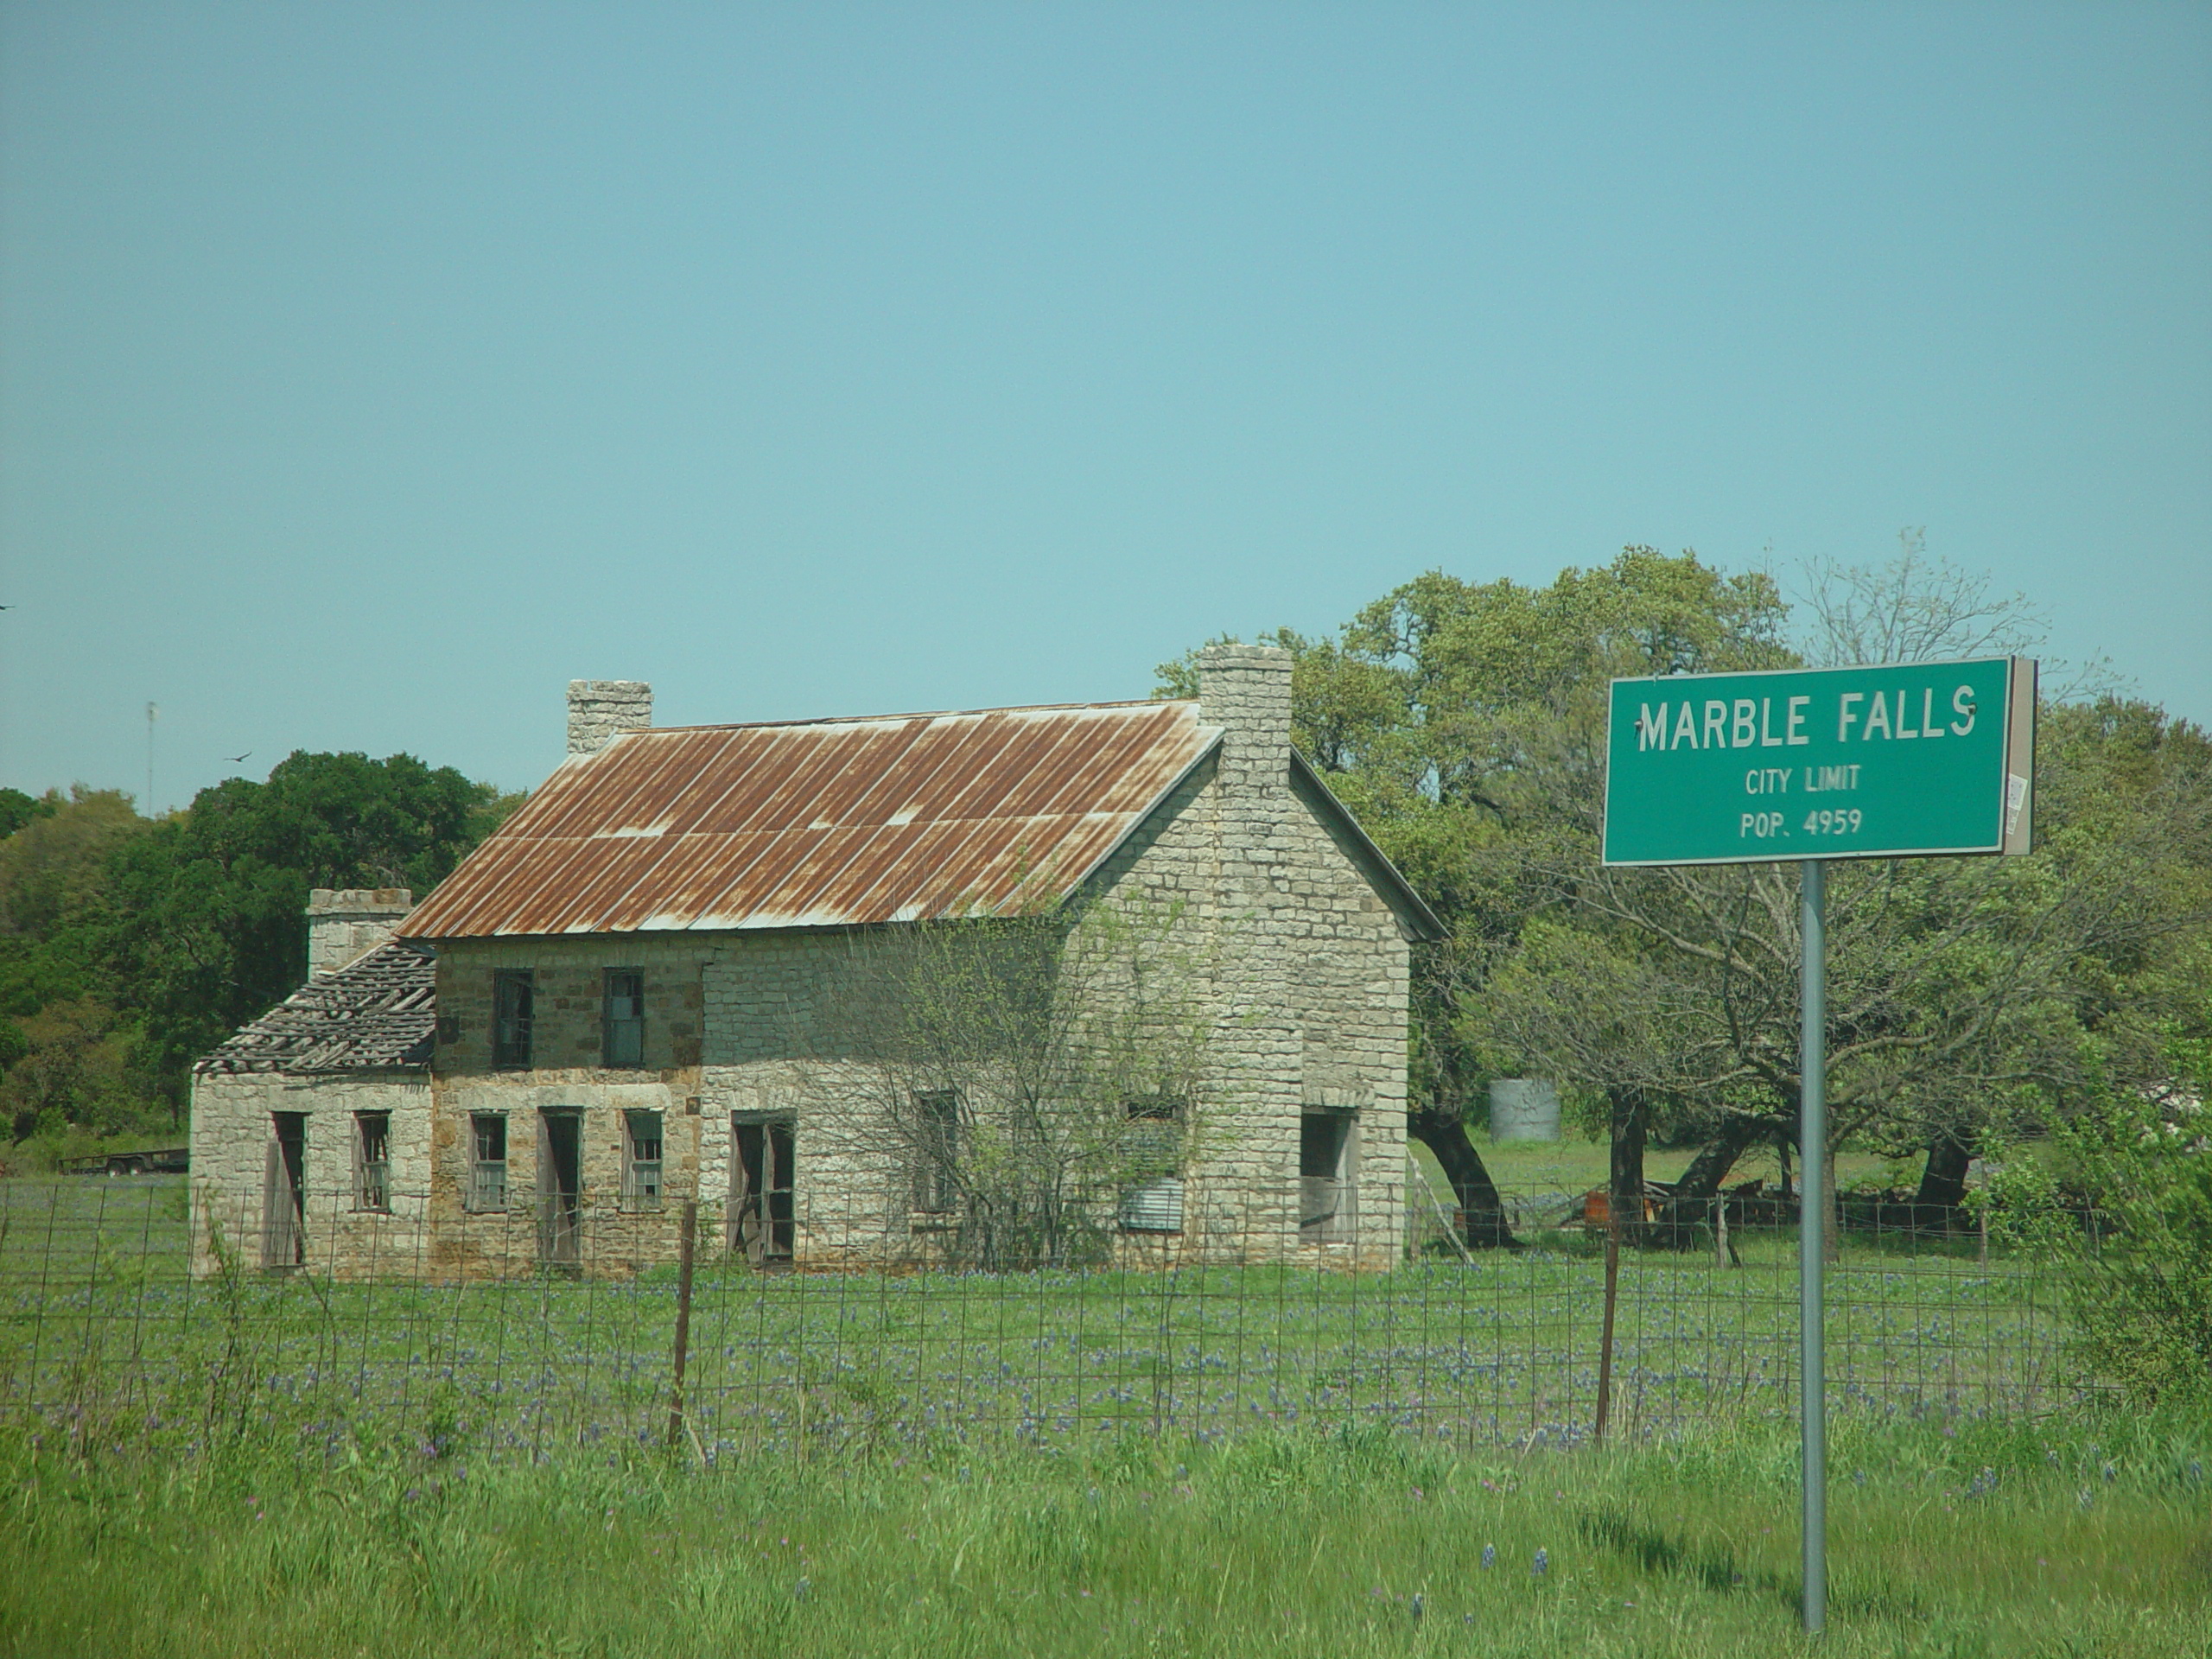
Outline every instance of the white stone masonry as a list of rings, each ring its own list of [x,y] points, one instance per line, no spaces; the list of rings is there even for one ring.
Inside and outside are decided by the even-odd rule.
[[[353,962],[392,938],[397,925],[413,908],[411,890],[403,887],[368,889],[312,889],[307,912],[308,931],[308,969],[311,976],[336,970]]]
[[[651,729],[652,723],[652,691],[650,683],[612,680],[574,680],[569,683],[567,753],[571,756],[594,753],[606,747],[616,735],[626,731]]]

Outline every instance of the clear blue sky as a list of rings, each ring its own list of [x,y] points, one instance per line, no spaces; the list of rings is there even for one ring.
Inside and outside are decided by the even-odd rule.
[[[2212,721],[2212,9],[2201,4],[1387,5],[95,4],[0,3],[0,783],[143,787],[145,702],[161,703],[156,804],[298,747],[410,751],[513,787],[556,762],[569,677],[650,678],[667,723],[1143,696],[1156,662],[1221,631],[1323,630],[1424,568],[1535,582],[1643,541],[1739,566],[1888,557],[1900,526],[2055,613],[2054,654],[2107,652],[2147,696]]]

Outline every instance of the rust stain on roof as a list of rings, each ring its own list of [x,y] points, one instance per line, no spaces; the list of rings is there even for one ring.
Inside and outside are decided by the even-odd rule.
[[[1154,701],[760,725],[664,728],[625,734],[597,754],[572,758],[411,914],[404,931],[414,938],[840,925],[955,916],[1065,897],[1219,741],[1219,728],[1201,724],[1195,702]]]

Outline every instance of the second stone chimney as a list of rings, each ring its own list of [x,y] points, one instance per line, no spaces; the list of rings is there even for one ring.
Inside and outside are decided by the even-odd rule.
[[[397,925],[413,908],[411,890],[403,887],[339,890],[313,888],[307,911],[308,928],[308,971],[313,977],[346,966],[391,938]]]
[[[1201,719],[1224,728],[1221,767],[1224,781],[1233,789],[1264,795],[1288,786],[1292,702],[1292,653],[1281,647],[1217,643],[1197,652]]]
[[[594,753],[606,747],[619,733],[651,728],[652,721],[652,690],[649,683],[630,681],[573,680],[569,683],[567,753],[570,757]]]

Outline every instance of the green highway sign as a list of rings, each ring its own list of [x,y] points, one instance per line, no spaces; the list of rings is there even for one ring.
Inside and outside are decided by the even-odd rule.
[[[1930,855],[2025,853],[2030,846],[2037,664],[2028,658],[1999,658],[1953,663],[1668,677],[1611,682],[1603,861],[1608,865],[1675,865]]]

